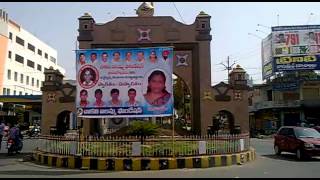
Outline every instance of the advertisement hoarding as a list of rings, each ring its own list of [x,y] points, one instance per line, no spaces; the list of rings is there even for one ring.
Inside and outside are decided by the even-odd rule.
[[[272,41],[272,34],[271,34],[266,37],[268,38],[263,39],[262,42],[262,49],[261,53],[262,57],[262,66],[263,70],[262,71],[262,75],[263,79],[269,78],[269,77],[273,75],[273,64],[271,63],[272,59],[272,45],[271,47]]]
[[[304,55],[314,55],[320,53],[320,26],[316,25],[306,25],[304,26],[284,26],[272,27],[272,51],[273,57],[287,56]]]

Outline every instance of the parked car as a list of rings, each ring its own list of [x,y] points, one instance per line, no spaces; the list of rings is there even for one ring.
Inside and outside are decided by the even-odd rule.
[[[312,128],[303,127],[287,126],[282,126],[278,131],[274,137],[274,150],[277,155],[281,155],[281,152],[285,152],[296,153],[296,156],[298,160],[306,159],[311,157],[314,156],[319,156],[320,154],[320,133],[316,130]]]
[[[320,126],[314,126],[316,127],[312,127],[319,132],[320,132]]]

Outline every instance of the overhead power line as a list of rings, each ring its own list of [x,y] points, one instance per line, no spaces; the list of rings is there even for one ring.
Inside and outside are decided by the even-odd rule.
[[[186,24],[183,18],[182,17],[181,13],[180,12],[176,6],[174,2],[172,2],[174,6],[180,17],[184,24],[185,23]]]

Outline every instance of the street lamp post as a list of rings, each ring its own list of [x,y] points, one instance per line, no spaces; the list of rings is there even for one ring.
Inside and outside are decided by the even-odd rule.
[[[271,27],[265,25],[259,24],[256,25],[259,26],[269,29],[268,30],[272,29],[271,28]]]
[[[267,32],[256,29],[257,32],[260,32],[268,35],[268,33]]]
[[[256,37],[260,39],[264,39],[263,38],[257,35],[252,33],[248,33],[248,35],[250,35]]]

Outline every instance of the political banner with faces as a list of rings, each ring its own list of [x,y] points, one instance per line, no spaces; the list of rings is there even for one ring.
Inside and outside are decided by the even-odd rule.
[[[284,26],[272,27],[272,42],[273,56],[276,57],[284,56],[307,55],[313,55],[320,54],[320,25],[304,25],[302,26]]]
[[[172,78],[173,68],[173,47],[151,47],[149,48],[128,48],[106,49],[91,49],[77,50],[76,53],[77,86],[76,105],[79,117],[94,118],[141,117],[146,117],[171,116],[173,113],[173,82]]]

